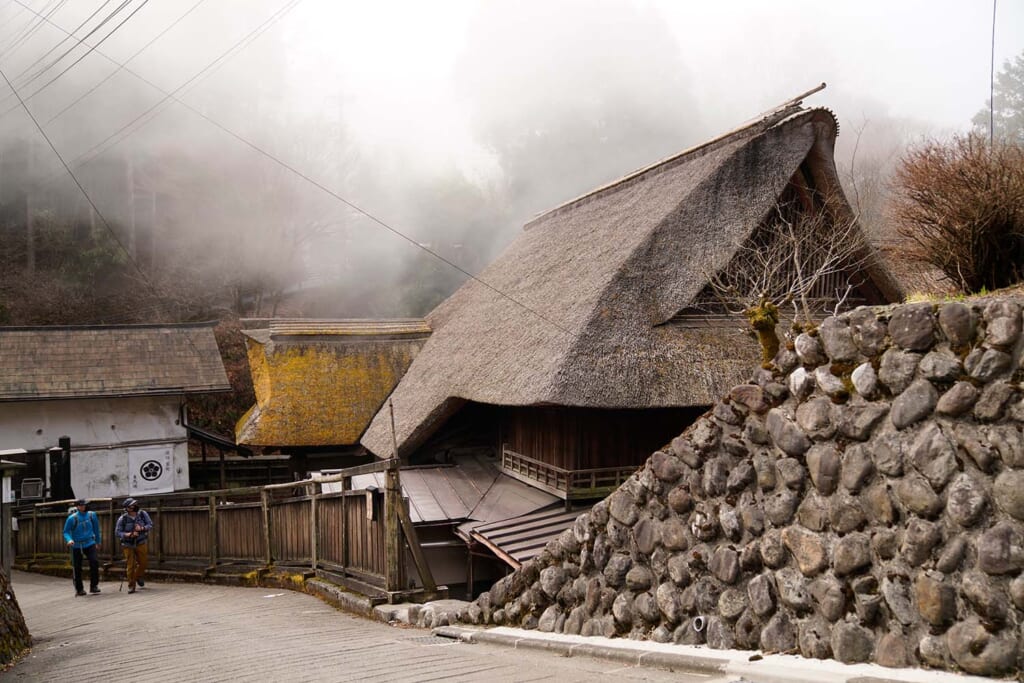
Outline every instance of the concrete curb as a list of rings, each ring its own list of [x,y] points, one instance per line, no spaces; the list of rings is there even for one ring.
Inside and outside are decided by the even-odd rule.
[[[335,584],[319,579],[307,579],[303,589],[297,589],[320,599],[334,607],[359,616],[380,621],[374,611],[374,607],[370,599],[363,596],[348,592]]]
[[[540,650],[556,653],[567,657],[584,656],[610,660],[632,665],[684,670],[697,673],[725,674],[729,662],[727,658],[695,657],[690,655],[643,651],[601,643],[580,643],[571,641],[525,637],[488,630],[472,629],[454,626],[444,626],[431,630],[434,635],[456,639],[470,643],[487,643],[506,646],[515,649]]]
[[[764,655],[747,651],[727,650],[713,650],[705,647],[663,644],[646,641],[626,640],[545,633],[500,627],[489,629],[454,626],[442,626],[432,630],[433,634],[470,643],[486,643],[527,650],[541,650],[569,657],[584,656],[620,662],[625,664],[736,678],[755,683],[991,683],[992,679],[946,672],[912,668],[886,668],[876,664],[843,664],[834,660],[812,660],[793,655]]]

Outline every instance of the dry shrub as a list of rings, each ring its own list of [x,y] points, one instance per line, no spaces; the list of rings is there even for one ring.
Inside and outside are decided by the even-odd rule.
[[[991,149],[985,139],[977,135],[956,136],[948,143],[929,141],[909,151],[896,171],[892,212],[899,233],[903,240],[902,256],[934,265],[965,293],[999,289],[1024,280],[1024,148],[1011,144],[998,144]]]

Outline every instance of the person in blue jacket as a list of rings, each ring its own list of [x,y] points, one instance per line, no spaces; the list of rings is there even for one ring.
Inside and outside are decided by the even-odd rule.
[[[63,536],[66,546],[72,549],[73,571],[73,580],[77,596],[85,596],[82,573],[83,556],[88,558],[90,573],[90,593],[97,594],[101,592],[99,586],[99,566],[97,553],[101,546],[101,527],[96,513],[88,510],[88,502],[84,499],[77,499],[75,503],[77,511],[69,515],[64,525]]]

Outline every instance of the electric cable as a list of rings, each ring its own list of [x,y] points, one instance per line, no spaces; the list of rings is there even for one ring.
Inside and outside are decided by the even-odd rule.
[[[13,77],[13,81],[16,83],[30,70],[37,64],[41,62],[71,38],[94,18],[102,10],[114,0],[106,0],[99,7],[68,34],[52,47],[31,63],[24,68],[20,73]]]
[[[0,66],[0,74],[19,103],[59,160],[64,170],[72,179],[101,222],[108,233],[149,288],[152,294],[159,299],[161,294],[155,287],[137,261],[106,219],[75,174],[68,163],[56,148],[52,141],[31,111],[25,101]],[[199,75],[205,72],[244,42],[267,29],[303,0],[292,0],[262,24],[248,34],[190,79],[182,87],[193,81]],[[61,30],[65,30],[52,22],[48,22]],[[21,5],[31,12],[36,13],[31,8]]]
[[[35,16],[29,18],[27,23],[15,31],[11,38],[9,43],[0,50],[0,56],[5,56],[9,53],[15,51],[26,39],[39,30],[40,27],[46,23],[46,19],[40,14],[30,10]],[[64,4],[63,0],[51,0],[47,5],[42,8],[41,12],[46,12],[48,17],[52,12],[50,8],[52,2],[61,1],[59,6]]]
[[[127,65],[170,31],[207,0],[199,0],[162,31],[129,57],[123,64],[118,64],[101,52],[97,52],[117,66],[117,68],[46,121],[46,125],[51,123],[98,89],[118,73],[127,69]]]
[[[25,87],[39,78],[81,44],[89,46],[88,50],[80,56],[71,64],[49,81],[25,98],[29,101],[60,78],[94,51],[147,4],[150,0],[145,0],[120,23],[94,45],[90,46],[83,41],[103,26],[131,1],[126,0],[78,43],[52,62],[38,71],[26,81],[20,84],[20,87]],[[20,107],[16,105],[0,114],[0,118]],[[10,96],[0,99],[0,105],[8,100]]]
[[[200,75],[219,61],[219,58],[169,94],[131,122],[79,157],[86,156],[169,100],[173,100],[228,135],[312,185],[374,223],[425,252],[489,290],[527,311],[567,335],[569,331],[537,311],[471,273],[432,249],[418,242],[408,235],[306,174],[247,139],[222,125],[199,110],[178,98],[175,94],[186,87]],[[136,76],[145,82],[163,92],[158,86],[143,78],[130,69],[124,68],[127,72]],[[303,0],[293,0],[286,8],[286,12]],[[65,167],[70,174],[70,167],[65,163]]]

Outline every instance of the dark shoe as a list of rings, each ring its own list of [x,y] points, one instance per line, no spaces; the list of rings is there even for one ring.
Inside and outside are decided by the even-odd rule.
[[[85,596],[88,594],[83,590],[77,590],[75,594],[77,598],[77,596]]]
[[[101,591],[99,587],[95,587],[91,587],[89,591],[90,593],[95,594],[99,594]]]
[[[136,592],[136,589],[133,587],[129,587],[128,591],[128,594],[132,594]]]
[[[137,583],[138,587],[140,588],[144,588],[145,586],[145,581],[141,579],[139,579]]]

